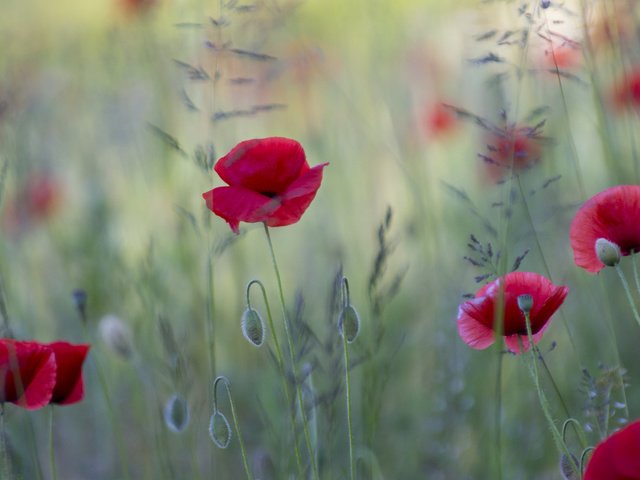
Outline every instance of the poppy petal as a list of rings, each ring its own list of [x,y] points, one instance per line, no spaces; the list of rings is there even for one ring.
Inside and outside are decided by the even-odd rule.
[[[57,368],[56,384],[50,402],[66,405],[78,402],[82,400],[84,396],[84,387],[82,375],[82,365],[88,353],[90,346],[86,344],[78,345],[73,345],[67,342],[55,342],[48,345],[54,352]]]
[[[486,349],[495,342],[495,333],[493,330],[477,320],[479,314],[488,302],[483,298],[468,301],[459,307],[457,322],[458,331],[462,340],[472,348],[477,349]]]
[[[605,265],[598,259],[595,249],[596,239],[603,238],[619,245],[622,255],[629,255],[631,250],[638,251],[640,247],[640,224],[636,221],[640,216],[640,186],[634,185],[623,185],[610,188],[599,193],[587,200],[577,212],[572,222],[570,230],[570,241],[576,265],[592,273],[598,273]]]
[[[305,153],[299,142],[291,139],[279,137],[255,139],[241,142],[217,162],[214,169],[225,182],[231,186],[241,186],[248,190],[261,193],[280,194],[297,178],[309,168],[305,157]]]
[[[45,406],[50,401],[56,380],[56,364],[53,352],[50,348],[36,342],[17,341],[9,339],[0,339],[0,402],[5,401],[14,403],[21,407],[28,409],[36,409]]]
[[[640,420],[637,420],[624,428],[614,433],[597,445],[586,467],[583,480],[599,480],[603,479],[614,480],[640,480],[640,457],[638,453],[640,449]]]
[[[229,187],[218,187],[203,194],[207,206],[212,212],[226,220],[235,233],[239,233],[239,222],[259,222],[268,221],[271,214],[279,208],[281,202],[277,197],[273,198],[268,197],[242,187],[234,186]]]
[[[320,165],[315,166],[307,171],[290,185],[287,189],[281,196],[281,204],[279,208],[271,214],[267,222],[268,226],[283,226],[292,224],[298,221],[313,200],[321,184],[324,167],[329,163],[325,163]]]

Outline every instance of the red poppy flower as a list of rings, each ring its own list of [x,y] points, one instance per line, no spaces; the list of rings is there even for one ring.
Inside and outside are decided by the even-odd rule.
[[[612,94],[612,102],[614,106],[620,109],[631,107],[640,108],[640,68],[637,67],[626,75],[621,82],[614,86]]]
[[[36,342],[18,341],[10,339],[0,339],[0,402],[10,402],[27,409],[35,409],[43,407],[50,402],[56,381],[56,361],[52,350],[46,346]]]
[[[422,126],[427,137],[434,137],[443,136],[455,129],[457,125],[457,119],[455,114],[452,110],[448,108],[442,103],[437,103],[434,105],[430,104],[425,107],[422,118]]]
[[[525,318],[518,305],[518,297],[525,294],[532,295],[533,305],[529,315],[534,342],[538,342],[547,326],[552,315],[560,307],[569,291],[568,287],[555,285],[542,275],[529,272],[512,272],[484,286],[476,293],[475,298],[460,305],[457,318],[458,332],[463,341],[474,349],[485,349],[495,341],[494,323],[497,310],[496,306],[500,293],[501,285],[504,284],[504,319],[502,332],[508,349],[515,353],[521,353],[520,342],[523,344],[525,351],[529,349]]]
[[[540,160],[541,152],[541,145],[539,132],[535,129],[528,127],[513,127],[494,133],[487,143],[488,154],[480,157],[485,161],[487,177],[492,181],[501,181],[510,171],[519,172],[531,167]]]
[[[640,419],[619,430],[597,445],[587,465],[583,480],[640,480]]]
[[[307,163],[304,150],[298,142],[289,138],[272,137],[244,141],[235,146],[229,153],[217,161],[214,169],[229,186],[218,187],[203,194],[207,206],[212,212],[226,220],[233,231],[239,234],[239,222],[264,222],[269,226],[283,226],[296,223],[314,198],[322,180],[323,169],[328,163],[321,164],[311,168]]]
[[[640,185],[625,185],[612,187],[597,194],[585,202],[580,208],[573,219],[570,230],[570,240],[574,255],[574,260],[577,265],[593,273],[597,273],[605,266],[598,258],[595,247],[596,242],[600,237],[616,244],[623,256],[629,255],[632,249],[636,252],[640,250],[640,224],[638,220],[640,216]]]
[[[57,372],[56,381],[50,403],[56,403],[62,405],[66,405],[78,402],[82,400],[84,396],[84,387],[82,375],[82,365],[88,353],[90,346],[86,344],[74,345],[67,342],[60,341],[47,345],[53,350],[57,367]]]

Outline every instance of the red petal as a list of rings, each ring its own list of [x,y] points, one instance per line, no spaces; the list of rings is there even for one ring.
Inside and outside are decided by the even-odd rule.
[[[325,163],[320,165],[315,166],[307,171],[289,186],[285,192],[280,197],[281,201],[281,205],[276,211],[269,215],[267,222],[268,226],[283,226],[295,223],[299,220],[314,198],[321,184],[324,167],[329,163]]]
[[[640,421],[636,421],[621,430],[613,434],[596,446],[586,468],[583,480],[640,480]]]
[[[65,405],[75,403],[81,401],[84,396],[84,388],[82,374],[82,365],[89,351],[90,345],[85,344],[75,345],[65,342],[55,342],[48,345],[54,352],[57,365],[57,374],[56,383],[50,402]]]
[[[270,198],[242,187],[218,187],[202,195],[206,201],[207,207],[217,215],[221,217],[227,221],[234,232],[239,234],[239,221],[251,223],[268,221],[270,217],[280,206],[281,201],[277,198]]]
[[[493,330],[476,319],[482,316],[482,312],[489,305],[493,309],[486,297],[468,301],[459,307],[457,322],[458,331],[461,338],[466,344],[475,349],[485,349],[494,343],[495,337],[495,333]],[[492,314],[490,318],[494,318]]]
[[[570,230],[570,240],[574,255],[574,260],[577,265],[595,274],[605,266],[597,257],[595,250],[595,243],[598,238],[604,238],[617,244],[620,248],[623,255],[629,255],[631,250],[640,251],[640,224],[637,220],[640,216],[640,186],[634,185],[624,185],[610,188],[597,194],[583,204],[576,214],[572,222]]]
[[[255,192],[275,194],[280,194],[303,173],[308,169],[303,148],[297,141],[291,139],[278,137],[269,137],[271,138],[249,140],[241,142],[215,164],[215,170],[225,182],[231,186],[240,186]]]
[[[27,409],[35,409],[40,408],[48,404],[51,398],[56,379],[56,364],[53,352],[50,348],[36,342],[25,342],[8,339],[0,339],[0,401],[8,401]]]

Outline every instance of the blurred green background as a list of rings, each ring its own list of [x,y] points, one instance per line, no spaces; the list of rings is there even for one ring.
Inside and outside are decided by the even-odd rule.
[[[540,346],[571,415],[585,425],[593,422],[584,368],[619,400],[618,378],[600,365],[627,367],[629,415],[638,409],[636,328],[614,274],[588,275],[573,264],[567,231],[575,210],[586,198],[612,184],[637,182],[637,115],[610,107],[610,91],[621,73],[633,67],[638,51],[633,27],[624,46],[600,35],[603,21],[621,38],[627,22],[637,27],[635,6],[626,11],[615,2],[568,2],[543,10],[538,2],[326,0],[233,2],[108,0],[87,2],[7,2],[0,17],[0,162],[2,166],[0,275],[14,335],[22,339],[90,341],[93,345],[85,370],[86,399],[79,405],[57,409],[54,435],[59,479],[122,478],[122,459],[115,446],[120,428],[131,478],[239,478],[244,473],[235,436],[228,450],[218,451],[208,437],[213,374],[229,377],[255,478],[293,478],[290,432],[276,368],[266,348],[254,349],[239,332],[247,282],[256,277],[265,283],[274,312],[278,312],[276,285],[261,225],[244,224],[238,237],[203,205],[202,193],[222,183],[208,166],[242,140],[270,136],[293,137],[303,144],[310,165],[329,162],[319,194],[297,225],[271,230],[290,313],[311,332],[299,368],[311,368],[315,398],[321,478],[347,478],[348,461],[341,355],[332,291],[338,271],[348,277],[354,305],[362,317],[361,335],[353,346],[354,430],[362,478],[496,479],[497,349],[473,351],[458,338],[455,320],[462,295],[479,289],[474,277],[488,272],[466,262],[470,233],[513,261],[528,250],[519,269],[543,274],[572,290]],[[522,358],[504,354],[500,405],[501,457],[504,479],[560,478],[558,457]],[[47,413],[7,407],[8,444],[24,478],[48,478]],[[491,182],[484,160],[494,132],[544,122],[535,141],[541,160],[506,183]],[[114,315],[132,330],[133,355],[121,359],[97,328],[104,315]],[[187,429],[178,435],[168,429],[161,410],[174,392],[186,399],[192,415]],[[70,293],[79,287],[88,293],[88,322],[85,334]],[[543,382],[558,420],[566,417],[547,377]],[[108,416],[98,373],[105,377],[117,425]],[[567,52],[558,75],[549,54],[551,47]],[[172,351],[158,325],[170,325],[177,347]],[[374,276],[375,259],[382,252],[385,266]],[[213,323],[213,349],[204,334]]]

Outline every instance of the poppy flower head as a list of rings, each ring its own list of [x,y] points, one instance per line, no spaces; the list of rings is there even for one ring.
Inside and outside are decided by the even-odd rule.
[[[494,132],[487,142],[487,155],[480,155],[484,161],[486,175],[489,180],[496,182],[503,180],[510,171],[519,172],[530,168],[540,160],[542,149],[538,130],[527,127],[514,127]]]
[[[633,71],[629,72],[619,83],[614,86],[611,97],[613,106],[619,110],[631,108],[640,108],[640,68],[636,67]]]
[[[616,245],[619,249],[622,256],[630,255],[631,251],[636,252],[640,250],[640,224],[638,220],[640,216],[640,185],[623,185],[609,188],[597,194],[585,202],[576,213],[570,228],[570,241],[574,256],[574,260],[577,265],[592,273],[598,273],[605,265],[598,256],[596,244],[599,239],[604,239]]]
[[[9,339],[0,339],[0,402],[10,402],[27,409],[36,409],[45,406],[51,399],[56,381],[56,361],[52,350],[46,346],[36,342],[20,341]]]
[[[640,420],[637,420],[624,428],[614,433],[596,446],[588,463],[584,475],[584,480],[640,480]]]
[[[504,312],[502,334],[508,349],[515,353],[521,353],[521,344],[526,352],[530,347],[528,339],[525,318],[520,305],[528,295],[529,316],[534,342],[538,342],[547,326],[551,317],[563,302],[568,293],[568,287],[555,285],[545,277],[531,272],[512,272],[485,285],[476,293],[475,298],[460,305],[457,318],[458,332],[463,341],[474,349],[486,349],[495,341],[495,321],[501,296],[504,303]]]
[[[427,137],[432,138],[442,137],[453,131],[456,127],[458,122],[455,113],[440,102],[433,105],[431,104],[427,105],[424,109],[422,117],[422,127],[424,132]]]
[[[84,387],[82,375],[82,365],[88,353],[90,346],[86,344],[74,345],[67,342],[60,341],[47,345],[53,350],[57,367],[56,381],[50,402],[62,405],[67,405],[81,401],[84,397]]]
[[[295,140],[279,137],[270,137],[263,139],[256,139],[240,142],[226,155],[216,162],[214,169],[229,186],[217,187],[203,194],[207,207],[214,213],[224,219],[235,233],[239,233],[239,221],[250,223],[263,222],[270,226],[283,226],[296,223],[314,198],[322,180],[323,169],[328,163],[309,168],[303,147]]]

